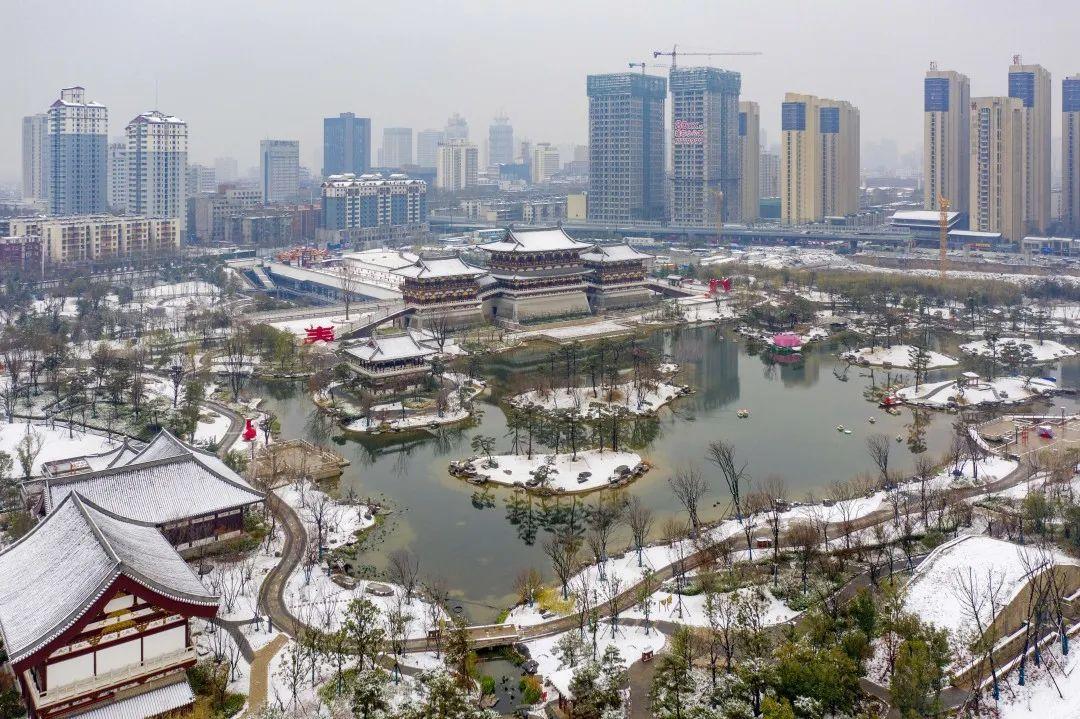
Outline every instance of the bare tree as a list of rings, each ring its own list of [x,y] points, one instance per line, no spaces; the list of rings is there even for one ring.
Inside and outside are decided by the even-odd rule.
[[[993,650],[999,638],[992,622],[1004,605],[1004,577],[1001,572],[989,569],[984,573],[977,572],[973,567],[956,569],[951,580],[951,590],[969,627],[969,647],[980,663],[988,663],[995,695],[999,690],[997,666]]]
[[[643,555],[643,549],[653,526],[654,518],[652,510],[644,504],[639,496],[633,495],[624,509],[624,520],[629,527],[638,559],[638,566],[642,567]]]
[[[698,513],[701,501],[710,489],[708,483],[697,468],[691,464],[679,468],[668,481],[674,496],[688,513],[691,526],[692,536],[697,537],[700,525]]]
[[[223,344],[223,363],[226,378],[233,402],[238,401],[240,393],[245,385],[252,370],[251,362],[253,358],[248,354],[248,329],[243,325],[233,327]]]
[[[388,556],[388,570],[393,581],[404,589],[407,602],[411,603],[419,579],[419,558],[407,549],[398,549],[390,552]]]
[[[334,501],[325,492],[316,492],[315,497],[308,500],[305,512],[316,531],[316,540],[320,548],[325,545],[325,537],[328,527],[337,521],[339,510]]]
[[[810,563],[816,554],[820,538],[818,531],[808,522],[797,522],[789,529],[788,536],[789,541],[795,551],[796,556],[799,563],[803,592],[807,592],[808,571]]]
[[[345,308],[345,320],[348,321],[351,306],[356,296],[359,283],[359,275],[358,268],[350,263],[344,261],[339,269],[339,275],[341,291],[341,298]]]
[[[737,459],[734,446],[730,443],[723,441],[710,442],[707,454],[708,458],[720,469],[726,487],[731,497],[737,521],[742,524],[748,551],[748,557],[752,562],[752,524],[746,514],[746,507],[744,492],[749,490],[750,479],[748,471],[748,462]]]
[[[442,623],[445,617],[445,608],[449,600],[449,587],[447,581],[442,576],[435,576],[428,579],[424,584],[425,611],[429,633],[434,631],[436,658],[438,658],[441,650]]]
[[[738,611],[736,603],[729,597],[717,591],[714,583],[706,587],[704,610],[707,627],[705,646],[709,663],[712,687],[716,688],[718,663],[723,657],[725,673],[731,673],[738,633]]]
[[[891,447],[891,443],[888,437],[881,433],[877,433],[866,437],[866,446],[868,454],[881,474],[882,486],[886,486],[889,481],[889,476],[888,472]]]
[[[553,570],[561,584],[563,600],[568,599],[568,583],[577,565],[577,555],[579,548],[579,540],[569,534],[561,533],[544,541],[541,548],[551,562]]]
[[[515,579],[514,586],[521,604],[530,606],[534,603],[537,594],[542,587],[542,577],[539,571],[532,567],[520,571]]]
[[[774,562],[779,562],[780,533],[783,525],[783,516],[786,505],[786,485],[783,478],[777,475],[769,475],[765,480],[760,491],[760,502],[764,509],[765,521],[770,531],[773,546]]]

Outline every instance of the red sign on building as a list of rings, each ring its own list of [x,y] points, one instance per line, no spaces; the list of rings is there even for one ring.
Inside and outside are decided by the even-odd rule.
[[[329,342],[335,341],[334,327],[332,325],[327,327],[320,326],[316,327],[310,327],[305,330],[306,334],[304,341],[305,345],[320,341]]]

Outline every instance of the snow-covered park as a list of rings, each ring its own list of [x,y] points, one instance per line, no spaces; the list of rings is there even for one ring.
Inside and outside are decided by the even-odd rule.
[[[580,411],[586,417],[596,417],[605,409],[618,406],[633,414],[646,414],[656,410],[683,394],[685,390],[679,386],[665,382],[658,382],[652,385],[642,384],[639,389],[635,387],[633,382],[626,382],[612,387],[597,387],[595,397],[591,387],[577,387],[568,389],[534,390],[515,396],[510,401],[513,406],[520,407],[532,404],[545,411],[555,411],[573,409]]]
[[[861,348],[844,353],[841,357],[858,363],[879,366],[887,365],[898,368],[912,368],[912,355],[916,347],[906,344],[895,344],[890,347]],[[926,369],[933,369],[956,366],[960,363],[952,358],[938,352],[927,350],[928,360]]]
[[[115,448],[120,443],[115,439],[109,440],[104,435],[67,427],[23,422],[0,422],[0,451],[6,452],[12,458],[14,474],[22,474],[18,456],[19,445],[28,446],[32,451],[26,456],[32,456],[32,476],[41,475],[41,468],[44,463],[52,461],[102,453]],[[24,438],[31,437],[27,443]]]
[[[531,459],[524,455],[493,455],[491,459],[481,458],[473,461],[472,465],[477,474],[492,482],[512,486],[528,486],[543,487],[559,493],[587,492],[609,486],[612,479],[621,476],[615,471],[622,467],[632,470],[641,464],[642,458],[637,453],[590,450],[578,451],[575,459],[571,453],[549,454],[534,453]],[[537,482],[533,477],[541,467],[546,467],[546,480]]]
[[[1029,346],[1036,362],[1043,363],[1052,362],[1077,355],[1076,351],[1054,340],[1044,339],[1041,343],[1036,339],[1029,339],[1013,337],[1002,337],[995,342],[996,351],[999,357],[1004,346],[1010,343]],[[960,345],[961,351],[975,356],[991,356],[993,353],[988,342],[984,339]]]
[[[1056,383],[1047,379],[1033,378],[1029,381],[1018,377],[998,377],[993,380],[972,382],[963,379],[921,384],[918,388],[911,386],[899,389],[895,394],[896,398],[910,404],[936,409],[943,409],[953,405],[975,406],[987,404],[1018,404],[1046,395],[1052,394],[1057,388]]]

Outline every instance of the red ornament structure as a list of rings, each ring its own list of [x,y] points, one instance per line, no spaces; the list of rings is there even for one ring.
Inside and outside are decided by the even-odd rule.
[[[327,342],[331,342],[335,341],[335,336],[334,325],[323,327],[324,326],[310,327],[305,330],[306,334],[304,341],[305,345],[320,341]]]
[[[249,442],[255,440],[257,433],[251,419],[246,419],[245,429],[243,430],[242,437],[243,440]]]
[[[722,288],[725,293],[731,292],[732,283],[731,278],[726,278],[721,279],[717,278],[710,279],[709,284],[708,296],[716,296],[718,289]]]

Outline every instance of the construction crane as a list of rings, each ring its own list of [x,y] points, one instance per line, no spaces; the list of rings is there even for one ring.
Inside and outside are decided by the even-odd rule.
[[[938,201],[939,207],[939,267],[940,277],[943,281],[946,277],[947,263],[948,218],[948,211],[950,204],[949,200],[943,195],[939,195]]]
[[[723,219],[724,197],[724,192],[720,190],[712,189],[711,194],[715,197],[716,203],[715,217],[717,234],[717,244],[722,243],[723,231]]]
[[[676,68],[678,55],[687,56],[703,56],[707,57],[718,56],[749,56],[762,55],[763,53],[756,51],[709,52],[684,52],[680,53],[677,49],[677,45],[674,45],[672,51],[654,51],[653,54],[654,59],[663,56],[671,56],[671,69]]]
[[[630,69],[636,68],[640,68],[643,76],[647,67],[656,68],[663,68],[667,66],[660,64],[648,64],[644,62],[629,62],[628,65]]]

